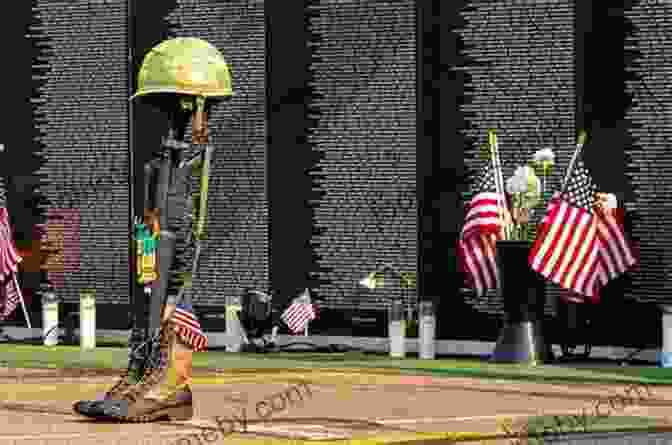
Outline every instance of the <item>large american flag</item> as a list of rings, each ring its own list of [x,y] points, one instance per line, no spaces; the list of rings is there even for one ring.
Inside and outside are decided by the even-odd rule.
[[[281,318],[292,332],[295,333],[305,331],[310,321],[314,320],[316,317],[315,309],[312,304],[310,298],[309,291],[306,289],[302,295],[294,299],[288,308],[281,314]]]
[[[202,351],[206,349],[208,345],[208,341],[207,337],[202,331],[200,323],[194,313],[192,308],[190,306],[178,304],[172,316],[172,321],[174,325],[174,329],[184,342],[191,346],[194,351]]]
[[[16,276],[18,269],[18,263],[23,260],[19,255],[13,241],[11,230],[8,219],[8,213],[5,207],[1,207],[0,210],[0,310],[0,320],[4,320],[11,315],[23,298],[21,292]]]
[[[458,243],[458,257],[461,268],[465,274],[467,286],[475,290],[478,296],[484,295],[488,289],[499,289],[499,274],[496,262],[495,242],[501,238],[501,222],[498,216],[498,207],[494,171],[491,165],[487,164],[482,171],[475,184],[473,197],[467,207],[467,212],[464,225]]]
[[[594,211],[596,187],[581,158],[578,157],[576,166],[569,176],[566,191],[555,195],[549,204],[546,216],[542,222],[542,227],[532,248],[529,258],[531,268],[561,287],[594,300],[598,298],[600,289],[610,280],[623,273],[635,263],[631,250],[624,237],[622,227],[613,217]]]

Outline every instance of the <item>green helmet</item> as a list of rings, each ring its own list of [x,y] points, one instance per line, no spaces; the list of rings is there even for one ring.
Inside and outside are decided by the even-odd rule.
[[[167,93],[200,96],[204,98],[222,98],[233,95],[230,69],[222,55],[216,48],[206,41],[196,38],[188,37],[186,38],[177,38],[165,41],[154,47],[145,57],[138,76],[138,90],[131,98],[157,93]]]

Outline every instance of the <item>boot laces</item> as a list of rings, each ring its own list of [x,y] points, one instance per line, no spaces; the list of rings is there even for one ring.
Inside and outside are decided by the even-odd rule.
[[[152,336],[148,343],[149,352],[146,359],[146,363],[143,375],[139,382],[126,396],[133,401],[147,389],[158,382],[162,373],[156,371],[163,371],[168,361],[168,357],[164,349],[168,344],[169,338],[167,334],[168,326]]]
[[[122,372],[113,386],[108,390],[106,394],[110,395],[115,392],[120,388],[128,384],[128,383],[127,379],[130,373],[130,369],[128,368]]]
[[[127,380],[130,374],[138,369],[143,367],[147,370],[147,362],[150,362],[150,366],[152,366],[151,348],[156,336],[155,336],[138,344],[134,347],[129,347],[129,355],[128,366],[120,375],[117,381],[107,392],[108,395],[113,393],[121,388],[123,389],[132,384]]]

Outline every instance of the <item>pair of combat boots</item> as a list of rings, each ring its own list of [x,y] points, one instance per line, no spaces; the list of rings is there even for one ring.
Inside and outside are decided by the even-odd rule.
[[[116,384],[109,389],[102,400],[89,400],[76,402],[73,407],[75,413],[91,418],[132,422],[149,422],[157,420],[190,420],[193,416],[193,402],[191,389],[192,363],[192,349],[181,340],[172,321],[164,321],[157,336],[139,346],[131,347],[128,368],[122,374]]]

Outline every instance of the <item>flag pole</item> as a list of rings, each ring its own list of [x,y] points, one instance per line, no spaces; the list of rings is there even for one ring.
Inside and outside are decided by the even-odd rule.
[[[506,204],[504,192],[503,176],[501,171],[502,167],[500,162],[496,132],[493,128],[488,131],[488,137],[491,155],[491,160],[493,167],[497,196],[498,217],[504,231],[504,239],[508,239],[508,232],[505,227],[505,222],[503,213],[506,209]],[[499,212],[501,208],[503,212]]]
[[[575,151],[572,158],[561,187],[561,192],[565,192],[566,190],[567,183],[572,172],[575,167],[576,161],[585,144],[587,138],[587,134],[585,130],[582,130],[579,134],[577,143]]]
[[[311,297],[309,288],[306,288],[304,292],[305,292],[306,297],[310,306],[313,317],[315,316],[315,305],[314,305]],[[310,317],[306,322],[306,326],[304,332],[304,337],[308,337],[309,335],[309,326],[311,319]]]
[[[32,329],[30,318],[28,314],[24,299],[17,279],[16,277],[16,273],[14,273],[13,276],[13,281],[14,285],[16,288],[17,292],[26,322],[29,329]]]

